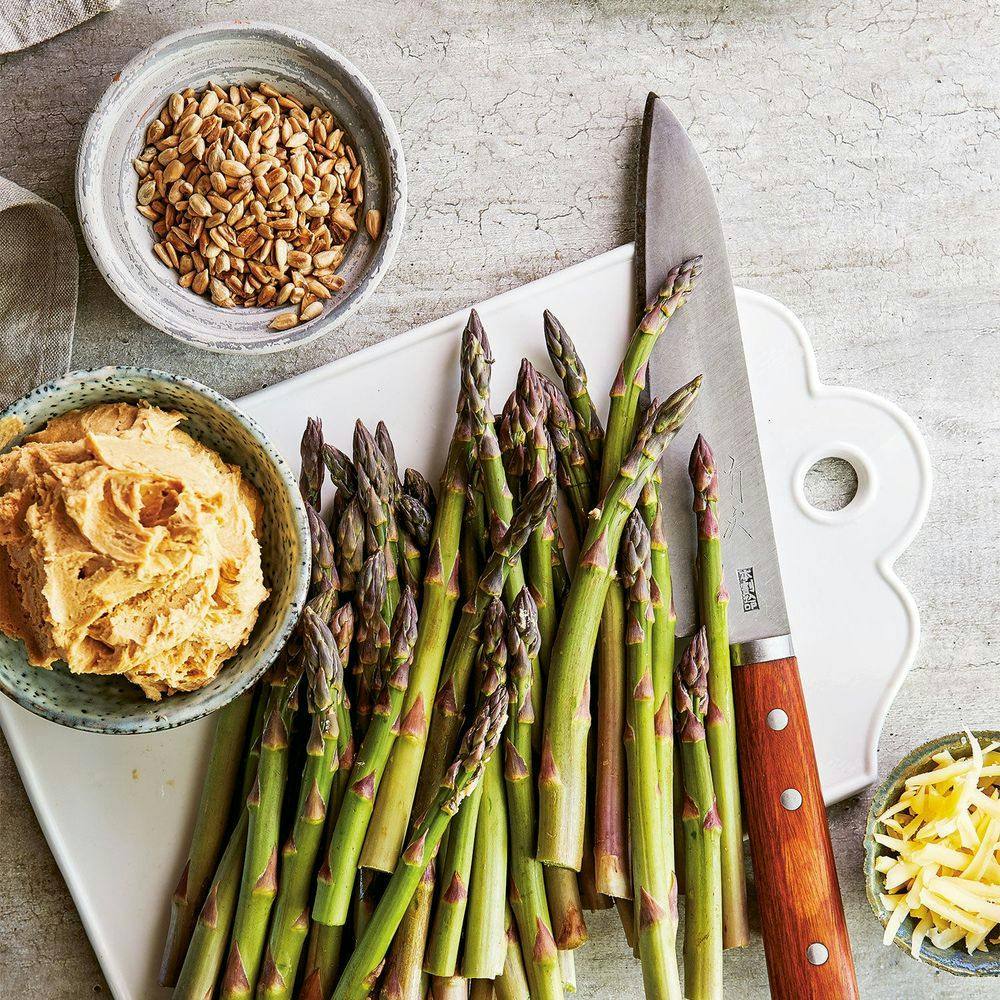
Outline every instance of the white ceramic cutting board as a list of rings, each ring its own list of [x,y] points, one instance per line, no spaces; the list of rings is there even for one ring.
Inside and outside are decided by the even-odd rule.
[[[820,384],[807,336],[795,317],[775,300],[740,289],[737,296],[790,617],[827,801],[844,798],[875,780],[877,740],[884,715],[915,653],[919,627],[916,606],[891,569],[893,562],[913,537],[925,514],[931,485],[928,454],[911,420],[891,403],[859,391]],[[38,816],[117,1000],[151,1000],[169,994],[154,986],[169,897],[184,855],[211,723],[203,722],[146,738],[75,733],[36,717],[0,698],[0,720]],[[329,440],[348,448],[354,419],[388,421],[401,462],[437,475],[452,426],[462,314],[446,317],[373,348],[246,398],[242,403],[292,461],[306,416],[320,415]],[[632,313],[632,248],[624,247],[479,305],[497,357],[493,382],[498,401],[506,397],[522,355],[545,364],[541,311],[549,307],[562,320],[582,351],[595,392],[611,384]],[[805,474],[815,461],[828,455],[846,459],[858,470],[858,495],[845,509],[831,514],[811,508],[802,489]]]

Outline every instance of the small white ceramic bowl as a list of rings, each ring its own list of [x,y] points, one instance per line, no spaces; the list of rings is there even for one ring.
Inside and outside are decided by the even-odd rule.
[[[164,38],[131,61],[109,87],[88,122],[78,153],[76,181],[78,211],[86,243],[102,274],[119,297],[145,321],[180,340],[200,348],[225,353],[270,353],[309,342],[332,330],[365,301],[388,270],[403,229],[406,204],[406,176],[401,142],[386,106],[365,77],[338,52],[317,39],[285,27],[258,22],[232,22],[196,28]],[[150,223],[136,210],[137,181],[131,162],[143,149],[146,126],[157,116],[170,94],[188,87],[202,88],[210,81],[221,84],[266,82],[309,103],[316,102],[329,109],[347,134],[362,165],[365,190],[364,211],[379,209],[383,226],[376,242],[363,229],[348,243],[347,255],[339,271],[346,283],[318,318],[284,333],[270,329],[268,324],[278,310],[223,308],[177,285],[178,275],[160,262],[151,249],[154,241]]]
[[[236,466],[260,492],[264,508],[260,539],[264,577],[271,594],[261,607],[255,627],[248,640],[208,685],[196,691],[173,694],[157,702],[147,701],[138,688],[120,677],[71,674],[63,664],[48,671],[29,665],[23,643],[0,634],[0,690],[22,706],[46,719],[80,730],[111,734],[150,733],[186,724],[223,707],[258,680],[284,646],[301,613],[309,582],[311,551],[306,513],[293,472],[253,420],[227,399],[191,379],[150,369],[110,367],[92,371],[77,371],[39,387],[0,414],[0,451],[8,450],[56,416],[98,403],[141,400],[186,415],[180,428]]]

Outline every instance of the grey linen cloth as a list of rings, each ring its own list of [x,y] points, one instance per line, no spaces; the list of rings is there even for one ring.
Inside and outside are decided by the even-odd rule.
[[[0,407],[5,407],[43,382],[67,372],[70,363],[77,298],[78,258],[75,235],[66,217],[54,206],[7,179],[0,177]]]
[[[41,383],[68,371],[71,355],[77,298],[78,260],[75,235],[66,217],[54,206],[11,181],[0,176],[0,406],[5,407]],[[42,42],[118,5],[119,0],[0,0],[0,54],[8,53]]]
[[[0,53],[9,53],[34,45],[67,30],[99,14],[116,8],[120,0],[0,0]]]

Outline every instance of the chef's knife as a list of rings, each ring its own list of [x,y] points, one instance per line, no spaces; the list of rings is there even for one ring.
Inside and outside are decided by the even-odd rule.
[[[677,312],[650,365],[651,390],[661,396],[700,372],[705,375],[698,407],[674,444],[664,465],[663,514],[671,558],[678,635],[692,634],[697,621],[691,578],[694,554],[692,495],[686,461],[697,433],[703,434],[715,453],[721,488],[719,511],[728,591],[738,748],[745,807],[772,997],[790,1000],[840,1000],[859,996],[811,736],[788,621],[731,274],[713,191],[698,155],[682,126],[659,96],[649,94],[642,131],[637,206],[636,267],[638,306],[642,308],[675,264],[697,254],[704,255],[702,275],[685,308]]]

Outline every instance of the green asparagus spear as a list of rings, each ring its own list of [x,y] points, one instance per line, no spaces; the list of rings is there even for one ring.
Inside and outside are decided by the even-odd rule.
[[[660,505],[660,475],[658,469],[644,491],[640,506],[651,540],[651,599],[654,615],[651,633],[657,767],[660,782],[661,820],[661,835],[665,864],[673,876],[676,871],[675,849],[674,768],[672,693],[672,678],[674,666],[676,614],[673,605],[668,548],[663,532]]]
[[[213,994],[224,959],[240,886],[240,878],[247,837],[248,813],[244,808],[221,859],[194,927],[190,942],[177,976],[173,996],[177,1000],[201,1000]]]
[[[676,670],[674,699],[684,787],[682,818],[686,879],[684,960],[686,997],[690,1000],[721,1000],[723,942],[721,876],[721,825],[717,807],[708,745],[706,741],[705,720],[709,705],[709,658],[706,631],[703,626],[696,634]]]
[[[405,494],[400,498],[397,508],[397,516],[399,524],[403,530],[401,543],[409,577],[415,581],[422,580],[424,561],[427,555],[432,527],[432,513],[416,498]]]
[[[414,599],[409,590],[404,589],[392,623],[390,653],[376,682],[377,693],[369,726],[355,760],[345,799],[335,824],[325,862],[319,873],[312,915],[317,922],[340,926],[346,922],[351,895],[365,834],[384,769],[396,737],[417,632],[417,613]]]
[[[468,981],[468,1000],[494,1000],[495,992],[493,979],[472,979]]]
[[[240,776],[254,696],[252,692],[247,692],[231,702],[218,713],[214,737],[203,784],[187,859],[171,900],[170,924],[159,976],[160,985],[174,986],[226,841],[230,813]]]
[[[533,534],[526,549],[527,575],[536,605],[540,636],[539,661],[542,674],[546,672],[554,639],[557,617],[555,585],[553,578],[553,549],[556,532],[556,512],[554,504],[546,519]],[[516,392],[519,414],[524,433],[527,479],[528,488],[550,477],[550,443],[546,424],[547,414],[547,397],[538,374],[528,361],[524,360],[521,365]]]
[[[502,971],[505,953],[504,908],[507,891],[509,853],[508,846],[508,812],[501,756],[495,753],[487,765],[482,784],[483,792],[478,815],[466,926],[462,971],[465,976],[491,979]]]
[[[570,575],[565,555],[562,531],[556,518],[554,525],[554,535],[552,549],[552,575],[557,611],[557,616],[563,605],[568,594],[570,585]],[[543,666],[546,672],[548,665],[546,661]]]
[[[623,587],[612,579],[607,589],[598,635],[596,660],[598,708],[596,731],[596,756],[594,844],[596,888],[611,897],[629,899],[633,897],[627,851],[628,834],[626,764],[623,738],[626,709],[626,691],[624,657],[625,603]]]
[[[632,338],[611,390],[611,403],[602,461],[599,496],[603,496],[615,478],[622,460],[631,448],[637,422],[639,397],[645,388],[647,364],[657,341],[666,328],[671,317],[686,301],[701,270],[701,257],[694,257],[671,269],[653,302],[649,307]]]
[[[303,619],[303,653],[310,726],[295,822],[282,852],[278,892],[257,994],[261,1000],[288,1000],[292,997],[299,961],[309,926],[309,902],[315,864],[319,853],[333,782],[338,769],[339,714],[343,695],[343,669],[333,634],[325,622],[307,611]]]
[[[570,405],[561,390],[548,380],[542,380],[548,400],[547,422],[558,464],[559,482],[568,500],[571,515],[580,539],[586,534],[590,512],[594,506],[596,481],[595,474],[588,462]]]
[[[513,515],[513,500],[501,459],[490,401],[490,376],[493,361],[485,331],[475,310],[472,310],[463,336],[462,355],[462,377],[469,404],[475,443],[475,456],[481,474],[486,506],[491,522],[495,527],[491,534],[505,530]],[[527,582],[522,562],[519,557],[511,566],[505,586],[505,592],[508,603],[513,601]],[[532,663],[532,683],[531,690],[536,716],[540,715],[542,694],[541,675],[536,656]],[[529,404],[540,410],[542,405],[540,400],[534,398]],[[523,400],[518,397],[517,404],[519,411]],[[527,414],[521,419],[529,419]]]
[[[478,468],[474,463],[471,468],[466,493],[466,501],[463,514],[462,535],[460,546],[460,589],[463,603],[469,599],[475,591],[482,568],[485,555],[491,546],[486,536],[486,525],[485,502],[480,486],[480,477]]]
[[[729,596],[724,579],[718,514],[719,484],[714,456],[707,442],[699,435],[692,452],[689,471],[694,491],[694,509],[697,520],[697,589],[700,618],[706,629],[709,660],[709,700],[706,731],[721,824],[723,927],[724,947],[745,947],[749,942],[742,824],[727,613]]]
[[[606,495],[599,512],[591,521],[554,643],[546,693],[545,728],[539,772],[540,807],[537,857],[544,863],[580,870],[586,796],[587,740],[590,724],[590,669],[599,623],[623,526],[670,440],[675,436],[694,402],[700,385],[700,376],[650,412],[647,424]]]
[[[413,834],[365,931],[355,948],[334,991],[332,1000],[363,1000],[368,994],[406,909],[451,820],[458,811],[463,800],[475,789],[482,777],[484,766],[494,751],[506,723],[508,702],[508,687],[503,683],[483,704],[466,730],[457,756],[447,771],[438,791],[425,815],[416,823]]]
[[[533,681],[531,663],[537,657],[540,639],[534,602],[527,588],[522,588],[511,606],[508,644],[512,685],[511,706],[505,743],[505,769],[509,808],[510,830],[511,902],[521,939],[525,943],[524,955],[532,997],[542,1000],[562,997],[563,993],[556,943],[553,936],[542,865],[534,856],[537,809],[534,777],[535,773],[531,729],[535,719],[530,690]]]
[[[352,696],[355,709],[355,730],[359,741],[365,737],[370,721],[379,673],[390,644],[389,628],[383,616],[387,592],[385,550],[379,547],[364,561],[355,597],[357,607],[356,630],[357,655],[354,660],[352,670],[354,685]]]
[[[355,942],[362,936],[373,914],[381,896],[382,888],[383,874],[372,870],[360,869],[354,886],[352,922]]]
[[[394,494],[397,499],[402,493],[403,485],[400,475],[394,447],[388,428],[384,421],[380,420],[376,425],[375,440],[386,464],[387,470],[394,488]]]
[[[427,994],[427,1000],[470,1000],[470,981],[463,976],[452,976],[450,977],[431,977]],[[481,983],[487,980],[476,980]]]
[[[525,436],[519,401],[516,392],[512,392],[502,410],[496,425],[496,435],[502,463],[507,475],[511,490],[515,492],[526,472]]]
[[[557,374],[562,381],[567,396],[573,409],[589,461],[595,470],[600,470],[603,449],[604,431],[588,389],[586,372],[575,345],[562,325],[550,311],[546,310],[544,316],[545,340],[550,359]]]
[[[597,652],[598,698],[595,845],[597,890],[624,899],[632,896],[626,852],[627,835],[625,762],[622,736],[626,707],[623,637],[625,626],[625,598],[620,584],[611,580],[602,613]],[[645,388],[647,363],[654,346],[673,312],[686,300],[699,267],[698,261],[689,261],[671,271],[653,306],[648,310],[632,338],[612,389],[607,436],[604,445],[598,495],[602,497],[612,482],[625,455],[632,447],[641,393]]]
[[[345,928],[341,926],[334,927],[311,922],[305,960],[305,975],[297,1000],[325,1000],[332,989],[339,967]]]
[[[503,973],[495,981],[495,1000],[530,1000],[529,987],[520,943],[511,909],[508,904],[505,915],[506,939],[506,955]]]
[[[553,505],[545,522],[534,532],[527,548],[527,576],[536,608],[539,640],[538,664],[543,678],[547,673],[557,622],[557,600],[553,569],[561,557],[555,545],[557,534],[556,512]],[[523,361],[518,382],[519,411],[525,431],[529,485],[549,475],[549,437],[546,424],[547,396],[538,373],[527,361]],[[568,869],[549,868],[543,872],[554,939],[560,951],[577,948],[588,938],[580,897],[576,873]]]
[[[365,546],[366,553],[369,557],[377,551],[382,552],[386,566],[387,589],[381,612],[387,625],[391,619],[399,599],[400,584],[398,573],[398,566],[401,558],[394,520],[390,520],[391,502],[383,499],[380,488],[368,476],[364,468],[359,466],[357,471],[358,477],[358,498],[362,505],[366,523]]]
[[[332,989],[340,963],[343,928],[326,926],[310,920],[303,974],[303,981],[297,1000],[325,1000]],[[354,746],[349,699],[342,683],[337,701],[337,769],[333,776],[328,798],[321,856],[325,854],[346,790],[354,759]],[[352,604],[346,602],[333,615],[330,625],[341,666],[341,676],[345,675],[350,662],[354,617]]]
[[[459,414],[444,471],[430,544],[417,637],[410,674],[410,682],[403,703],[399,734],[383,776],[361,857],[362,866],[383,871],[393,871],[407,830],[426,744],[431,707],[437,688],[458,595],[458,554],[471,440],[471,432],[464,404],[460,399]]]
[[[505,956],[504,913],[508,881],[508,814],[501,756],[495,753],[486,765],[481,785],[481,801],[478,809],[469,890],[469,899],[465,919],[464,948],[461,971],[468,978],[493,978],[502,971]],[[488,694],[507,663],[506,627],[508,617],[501,601],[494,601],[484,618],[481,656],[488,657],[489,669],[481,672],[485,678],[481,689]]]
[[[427,805],[428,791],[436,786],[443,762],[451,757],[461,723],[461,707],[465,704],[472,667],[479,641],[478,632],[486,606],[503,592],[508,574],[535,527],[541,522],[554,500],[555,484],[550,480],[535,487],[525,495],[507,531],[486,561],[475,592],[464,606],[449,649],[435,703],[417,806],[418,813]]]
[[[575,960],[575,956],[573,950],[562,950],[558,952],[561,979],[562,979],[564,992],[568,994],[575,994],[577,991],[577,986]]]
[[[627,523],[622,545],[620,563],[622,579],[627,590],[628,612],[626,635],[627,684],[630,693],[625,738],[628,761],[628,787],[633,901],[640,961],[642,965],[645,995],[653,1000],[682,1000],[676,954],[677,904],[676,883],[664,859],[661,790],[658,765],[652,655],[654,613],[651,598],[652,573],[649,532],[639,511],[634,512]]]
[[[261,738],[258,772],[247,801],[249,816],[247,844],[229,954],[220,988],[221,1000],[241,1000],[253,996],[262,959],[270,914],[277,891],[280,817],[288,766],[288,727],[295,705],[289,694],[294,688],[295,678],[275,678],[269,697],[264,731]],[[304,617],[314,614],[307,607]]]
[[[436,977],[449,977],[455,975],[464,926],[467,962],[469,951],[483,950],[483,925],[488,912],[487,899],[496,895],[496,887],[487,880],[477,886],[482,896],[476,900],[477,912],[468,911],[474,850],[477,844],[488,856],[480,857],[479,868],[489,870],[493,861],[498,858],[503,862],[499,875],[499,907],[502,915],[506,889],[506,844],[488,842],[477,838],[477,829],[486,775],[477,790],[466,798],[449,830],[447,852],[438,869],[438,897],[427,951],[424,958],[424,971]],[[505,678],[507,657],[506,634],[506,614],[501,601],[493,600],[484,615],[482,643],[478,655],[478,671],[481,693],[487,697]]]
[[[385,964],[380,1000],[422,1000],[426,997],[429,978],[423,971],[423,958],[426,948],[432,904],[436,881],[436,863],[432,860],[427,866],[405,911],[405,916],[392,940],[390,952]]]

